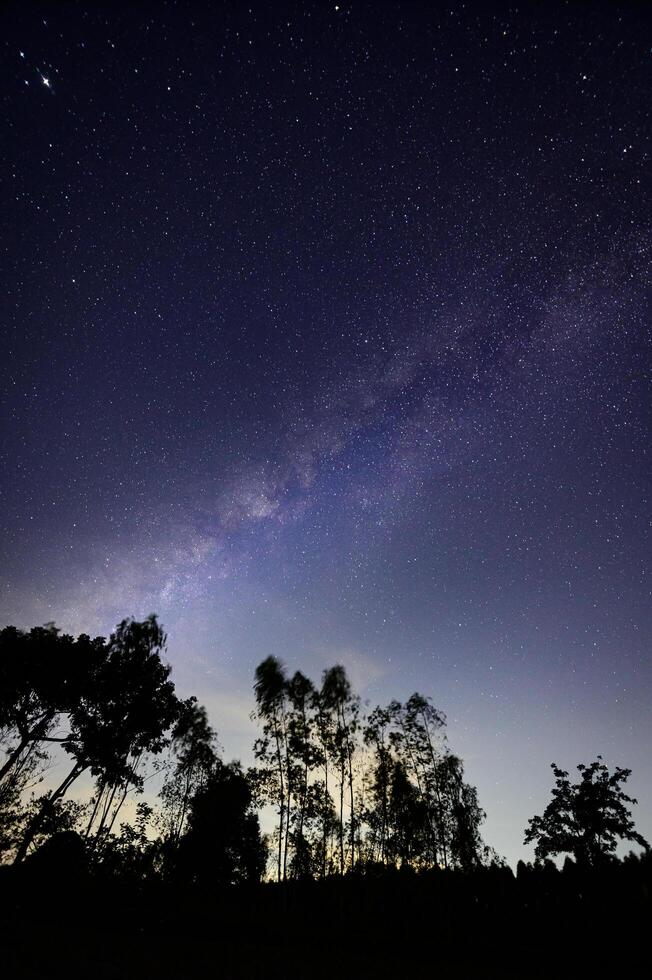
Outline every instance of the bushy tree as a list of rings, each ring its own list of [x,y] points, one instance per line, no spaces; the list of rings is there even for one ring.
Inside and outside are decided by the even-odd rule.
[[[555,782],[551,800],[541,816],[532,816],[525,834],[525,843],[534,843],[537,860],[543,860],[562,853],[572,854],[578,865],[595,865],[603,862],[613,854],[620,840],[632,841],[647,849],[649,845],[645,839],[635,831],[630,809],[637,801],[626,794],[622,788],[632,771],[617,767],[612,774],[599,756],[589,765],[579,764],[580,780],[572,784],[568,773],[552,763]]]
[[[258,817],[254,810],[251,788],[238,763],[216,765],[207,781],[197,792],[190,803],[187,828],[179,843],[175,872],[180,879],[204,886],[224,885],[260,881],[268,858],[260,832]]]

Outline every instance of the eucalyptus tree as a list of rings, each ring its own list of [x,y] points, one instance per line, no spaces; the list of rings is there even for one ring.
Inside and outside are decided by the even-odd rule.
[[[65,748],[83,769],[89,769],[96,782],[95,806],[91,824],[97,816],[96,837],[110,833],[130,791],[142,790],[144,779],[142,769],[146,757],[160,754],[169,743],[170,730],[178,720],[181,706],[169,677],[171,668],[161,660],[168,638],[154,614],[141,622],[126,618],[116,627],[107,644],[108,654],[106,663],[98,673],[94,688],[72,715],[78,733]]]
[[[319,788],[316,794],[321,816],[321,838],[319,847],[321,858],[321,877],[326,877],[331,861],[331,845],[333,837],[339,826],[332,796],[330,763],[335,757],[335,738],[336,728],[333,705],[330,700],[328,686],[325,691],[323,684],[321,688],[313,691],[313,699],[315,765],[321,772],[321,779],[315,780]]]
[[[163,806],[163,820],[166,844],[173,849],[177,846],[184,831],[188,816],[190,801],[206,784],[219,761],[217,750],[217,736],[208,721],[206,709],[192,696],[181,704],[180,713],[172,733],[171,746],[174,761],[164,783],[160,794]]]
[[[427,832],[426,803],[412,780],[401,759],[394,759],[390,767],[386,851],[389,863],[398,867],[407,867],[420,868],[429,866],[429,840]]]
[[[287,857],[284,851],[286,829],[289,824],[291,804],[288,783],[287,680],[283,666],[277,658],[269,656],[256,667],[254,688],[257,705],[256,717],[262,723],[262,736],[254,743],[254,754],[259,764],[257,777],[259,793],[263,801],[278,807],[277,881],[281,880],[287,870]]]
[[[430,850],[430,860],[433,865],[448,865],[448,855],[443,827],[445,812],[438,771],[438,764],[442,757],[445,741],[445,716],[432,705],[430,699],[415,692],[404,704],[393,700],[388,708],[394,726],[390,737],[394,750],[415,782],[422,802]]]
[[[486,815],[479,804],[477,790],[464,780],[464,767],[460,758],[447,751],[439,762],[437,768],[437,776],[440,794],[440,799],[443,803],[443,814],[441,822],[441,831],[444,836],[450,863],[457,867],[469,869],[482,863],[482,854],[485,848],[480,832],[480,826]]]
[[[383,861],[386,854],[390,863],[411,863],[417,866],[468,867],[478,863],[484,846],[478,830],[484,814],[478,803],[476,790],[465,782],[462,761],[449,751],[445,731],[445,716],[433,706],[430,699],[416,692],[404,703],[393,701],[385,709],[377,708],[370,714],[364,731],[365,741],[372,754],[372,770],[369,782],[369,804],[366,817],[372,839],[372,849],[376,846]]]
[[[377,707],[368,715],[363,731],[364,744],[371,753],[370,765],[366,775],[368,784],[367,795],[368,802],[365,806],[365,818],[370,830],[369,849],[369,856],[372,861],[378,860],[382,863],[386,863],[386,848],[388,829],[390,781],[394,763],[389,736],[392,723],[392,712],[386,708]]]
[[[350,865],[353,870],[355,863],[355,838],[356,828],[353,760],[355,755],[357,734],[359,726],[360,704],[358,696],[353,693],[343,665],[337,665],[324,672],[322,681],[321,696],[327,711],[333,712],[335,719],[332,747],[339,775],[339,833],[340,873],[344,874],[345,862],[344,837],[345,830],[344,811],[344,800],[345,788],[348,782],[350,815],[349,830]]]
[[[305,869],[307,861],[306,854],[310,846],[304,835],[306,820],[309,808],[309,784],[310,776],[318,757],[314,740],[314,688],[312,682],[298,670],[287,683],[288,710],[287,727],[288,763],[287,767],[288,781],[288,797],[296,800],[294,815],[294,832],[292,836],[292,845],[295,853],[300,852],[302,857],[294,862],[295,868]],[[287,856],[290,839],[291,820],[287,816],[285,852]]]
[[[141,622],[123,619],[101,651],[102,655],[77,687],[75,699],[66,704],[65,719],[67,730],[64,734],[47,737],[57,742],[74,763],[58,786],[43,797],[17,848],[15,860],[22,861],[43,825],[76,780],[84,773],[90,773],[96,781],[96,795],[90,824],[97,818],[96,834],[109,833],[131,787],[141,788],[143,781],[139,768],[145,754],[158,754],[166,744],[166,734],[178,716],[179,704],[169,677],[170,668],[160,660],[167,638],[154,615]]]

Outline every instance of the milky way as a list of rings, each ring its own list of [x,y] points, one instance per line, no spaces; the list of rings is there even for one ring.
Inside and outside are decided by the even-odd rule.
[[[522,827],[549,792],[548,762],[571,767],[601,752],[609,763],[632,766],[640,832],[652,831],[649,489],[649,45],[639,12],[612,4],[586,7],[390,4],[161,5],[131,12],[20,4],[2,14],[3,193],[2,332],[2,621],[27,626],[52,620],[68,630],[106,633],[124,615],[158,612],[169,633],[169,654],[179,686],[207,703],[228,753],[247,755],[252,668],[269,652],[317,677],[324,665],[344,661],[365,698],[376,702],[422,690],[449,716],[450,735],[489,814],[485,837],[512,860],[521,855]]]

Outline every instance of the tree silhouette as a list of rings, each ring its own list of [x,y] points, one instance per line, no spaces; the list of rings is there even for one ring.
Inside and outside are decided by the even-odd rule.
[[[389,733],[392,721],[392,714],[387,708],[376,707],[368,716],[363,732],[364,743],[372,753],[371,767],[368,773],[367,805],[365,807],[365,819],[370,829],[368,845],[368,860],[378,861],[384,864],[387,856],[387,840],[389,828],[389,805],[390,783],[394,762],[390,748]]]
[[[163,823],[167,847],[175,848],[178,844],[186,824],[190,802],[200,789],[206,785],[219,761],[216,746],[217,741],[215,733],[209,724],[205,708],[197,703],[196,698],[191,697],[181,705],[180,714],[172,734],[172,747],[175,761],[172,769],[166,778],[160,795],[163,806]]]
[[[125,620],[120,623],[91,670],[84,672],[73,702],[66,688],[64,708],[69,730],[65,735],[48,738],[57,742],[73,760],[73,765],[61,783],[43,798],[35,815],[28,823],[15,855],[15,863],[22,861],[44,822],[75,781],[88,770],[96,780],[96,795],[88,830],[98,818],[96,836],[110,832],[131,786],[142,788],[142,777],[137,770],[146,753],[158,754],[164,747],[166,733],[178,715],[179,703],[169,678],[170,668],[161,662],[160,655],[165,646],[165,635],[154,615],[142,622]]]
[[[11,626],[0,631],[0,748],[3,758],[0,768],[0,810],[5,814],[24,791],[46,757],[49,744],[64,743],[67,737],[56,731],[62,716],[72,711],[91,684],[106,656],[103,638],[92,640],[83,634],[76,641],[70,636],[61,634],[52,623],[25,633]]]
[[[314,692],[313,683],[298,670],[289,681],[287,687],[289,707],[288,720],[288,794],[296,799],[292,840],[293,853],[292,862],[293,875],[304,877],[311,863],[310,854],[310,845],[305,835],[306,819],[310,814],[309,781],[310,774],[315,762],[315,749],[313,737],[313,724],[312,711]],[[289,835],[286,833],[286,852]],[[290,818],[286,828],[290,829]]]
[[[350,816],[349,831],[350,867],[355,867],[355,832],[356,828],[355,815],[353,760],[356,744],[356,735],[359,725],[359,698],[352,692],[350,684],[343,666],[337,665],[324,672],[321,691],[321,698],[327,711],[334,713],[335,721],[331,744],[339,774],[339,831],[340,873],[344,874],[345,862],[344,837],[345,832],[344,809],[344,801],[345,787],[348,781]]]
[[[197,791],[190,804],[187,828],[180,841],[176,861],[176,873],[179,878],[204,886],[225,885],[259,881],[264,871],[267,857],[261,836],[258,818],[253,809],[252,793],[247,780],[238,764],[224,765],[218,762],[203,786]]]
[[[270,656],[256,668],[254,688],[258,710],[257,714],[263,725],[263,736],[255,741],[254,754],[259,763],[257,790],[261,800],[278,805],[277,881],[286,876],[287,858],[285,845],[286,821],[289,825],[291,800],[288,795],[287,750],[288,739],[286,709],[287,682],[282,664],[277,658]]]
[[[645,839],[635,831],[629,807],[637,802],[623,791],[622,787],[632,771],[618,767],[611,774],[599,755],[596,760],[588,766],[581,764],[577,766],[581,776],[577,783],[571,783],[568,772],[562,770],[553,762],[552,767],[555,778],[555,786],[552,791],[552,799],[541,816],[532,816],[525,834],[525,843],[535,843],[536,858],[541,860],[563,853],[572,853],[578,865],[596,865],[604,862],[615,850],[619,840],[629,840],[647,849],[649,845]]]

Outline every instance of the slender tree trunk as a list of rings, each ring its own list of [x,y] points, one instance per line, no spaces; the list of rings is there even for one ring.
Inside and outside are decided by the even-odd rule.
[[[338,744],[340,768],[340,803],[339,826],[340,852],[340,874],[344,875],[344,822],[343,818],[344,796],[345,774],[345,768],[344,745],[343,741],[344,735],[344,728],[341,705],[338,703],[337,714],[339,733]]]
[[[113,783],[113,784],[103,808],[99,824],[95,835],[95,839],[98,840],[104,829],[105,824],[118,788],[118,783]]]
[[[326,878],[327,856],[328,812],[328,804],[330,800],[328,786],[328,763],[325,749],[325,763],[324,767],[325,779],[324,783],[323,822],[323,856],[322,877]]]
[[[284,826],[285,804],[283,769],[279,735],[278,720],[274,715],[274,728],[277,753],[277,759],[279,778],[279,831],[277,879],[280,883],[281,878],[282,866],[283,832]]]
[[[427,739],[433,767],[433,772],[435,784],[435,790],[437,798],[437,804],[440,816],[440,826],[442,817],[444,810],[440,791],[437,767],[437,761],[427,722],[422,712],[422,722]],[[441,837],[441,844],[444,867],[448,868],[448,852],[445,832]]]
[[[183,829],[190,793],[190,773],[187,771],[184,794],[182,801],[181,810],[173,837],[175,847],[178,846]]]
[[[124,783],[122,795],[118,804],[112,816],[108,827],[107,828],[107,834],[110,834],[118,815],[124,804],[129,791],[129,787],[130,783],[129,778],[126,778]],[[133,759],[131,769],[135,777],[139,765],[142,757],[142,750]]]
[[[16,763],[27,746],[32,742],[32,746],[37,742],[43,739],[53,719],[53,715],[47,711],[40,718],[32,728],[27,733],[21,725],[22,732],[19,730],[21,737],[20,743],[9,755],[6,761],[0,768],[0,782],[2,782]]]
[[[304,770],[302,792],[300,807],[299,826],[299,838],[303,844],[303,831],[307,798],[309,765],[308,767],[308,728],[304,701],[302,704],[302,717],[303,731],[302,736],[304,756]]]
[[[127,782],[124,786],[121,798],[112,816],[106,831],[107,837],[111,832],[118,814],[123,806],[127,796],[129,788],[129,783]]]
[[[387,814],[388,806],[387,792],[388,784],[388,770],[384,744],[383,743],[381,761],[382,787],[382,800],[381,823],[381,846],[380,850],[381,858],[381,863],[385,865],[386,855]]]
[[[103,778],[99,785],[97,795],[91,816],[88,822],[84,836],[86,839],[89,837],[92,826],[98,811],[99,806],[106,786],[106,782]]]
[[[343,764],[340,765],[340,802],[339,825],[340,859],[340,874],[343,875],[344,871],[344,832],[343,815],[344,787],[345,777]]]
[[[350,808],[350,823],[351,867],[353,871],[355,863],[355,831],[354,808],[354,787],[353,780],[352,755],[350,745],[347,738],[349,776]]]
[[[0,783],[9,774],[14,765],[19,760],[20,756],[29,743],[29,738],[23,738],[17,747],[9,755],[6,761],[0,769]]]
[[[87,767],[76,762],[72,769],[57,789],[44,800],[38,812],[28,826],[16,853],[13,863],[17,864],[23,861],[31,844],[39,830],[47,814],[58,800],[64,796],[70,786]]]
[[[287,864],[289,849],[290,823],[291,819],[292,795],[291,764],[288,739],[287,720],[284,712],[282,712],[283,732],[283,736],[285,749],[286,781],[286,810],[285,833],[285,842],[283,858],[283,880],[287,881]]]

